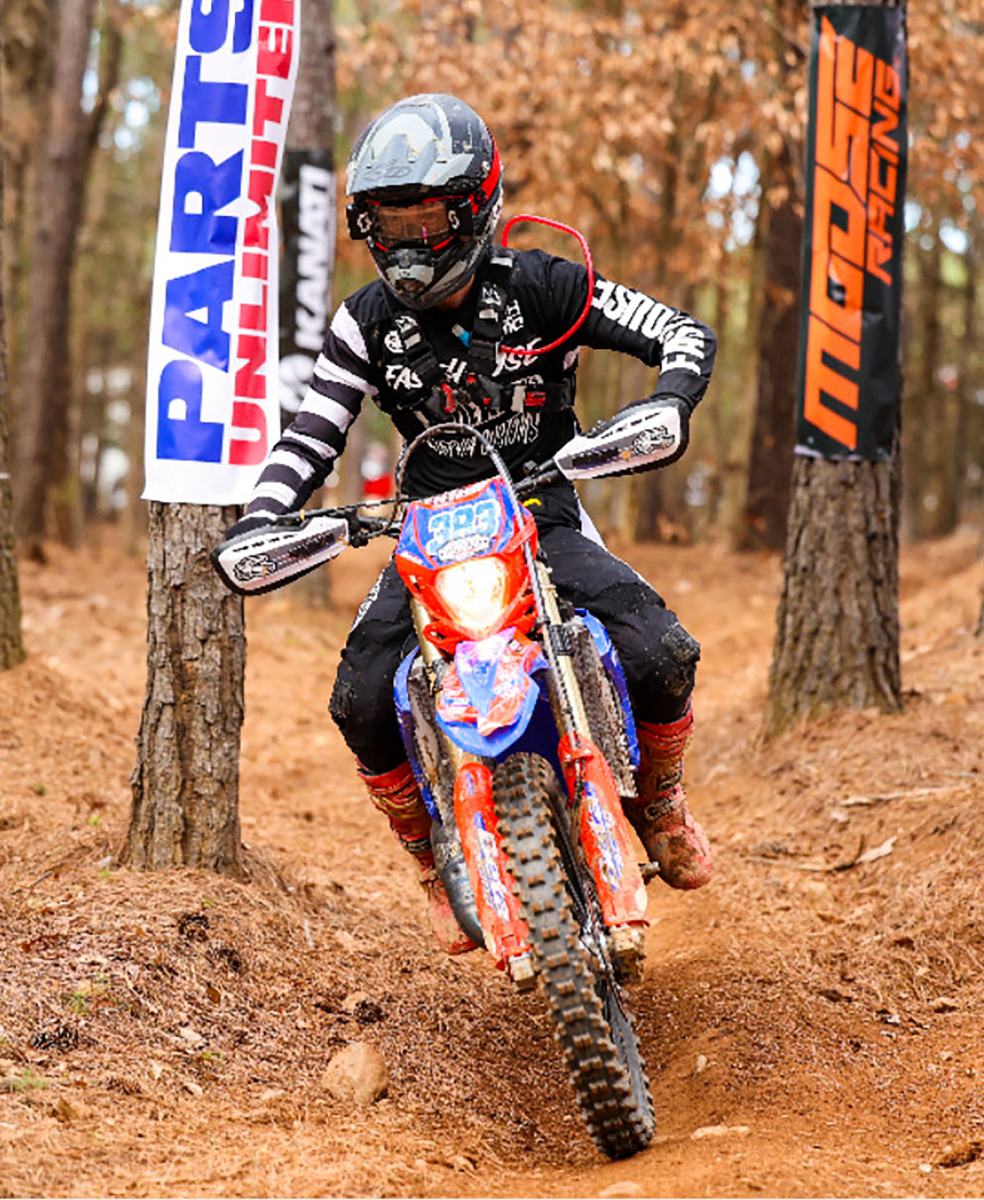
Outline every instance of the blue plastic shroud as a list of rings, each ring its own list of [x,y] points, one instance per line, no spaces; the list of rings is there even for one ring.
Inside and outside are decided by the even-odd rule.
[[[533,664],[532,685],[528,691],[520,718],[511,726],[485,739],[472,724],[438,721],[442,728],[456,745],[469,752],[485,758],[500,759],[507,752],[536,752],[553,764],[558,777],[563,778],[557,751],[558,735],[547,697],[543,672],[545,661],[539,656]],[[631,764],[637,768],[639,760],[638,739],[625,679],[616,650],[601,622],[589,612],[577,610],[594,639],[603,665],[614,687],[620,703]],[[400,731],[408,757],[419,783],[427,809],[433,818],[441,819],[427,778],[416,752],[408,689],[408,676],[420,650],[416,646],[401,663],[394,680],[394,697]]]

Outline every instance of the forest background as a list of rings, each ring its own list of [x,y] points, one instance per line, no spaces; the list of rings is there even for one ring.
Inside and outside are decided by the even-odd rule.
[[[325,105],[335,107],[335,160],[343,166],[353,139],[372,113],[403,93],[428,90],[457,93],[486,115],[505,162],[505,216],[532,211],[576,226],[588,239],[599,271],[693,312],[715,328],[721,348],[714,383],[693,425],[691,449],[683,463],[628,487],[597,483],[585,498],[603,529],[642,540],[716,538],[739,548],[782,549],[788,498],[803,202],[802,168],[809,33],[806,0],[660,2],[504,0],[488,10],[474,0],[343,0],[334,7],[335,35],[326,73]],[[163,144],[178,6],[134,0],[60,0],[67,18],[59,23],[59,0],[7,0],[3,7],[3,264],[11,419],[10,473],[21,498],[21,537],[40,556],[47,538],[78,546],[107,515],[124,519],[135,552],[144,532],[142,449],[146,339]],[[980,524],[984,490],[984,352],[979,345],[984,194],[982,33],[984,2],[944,2],[909,12],[910,95],[903,332],[903,535],[910,540],[943,536],[964,519]],[[586,353],[579,394],[582,418],[592,422],[651,390],[645,369],[629,359]],[[338,237],[332,304],[373,276],[365,249]],[[357,468],[369,440],[391,441],[387,422],[368,404],[346,469]],[[45,275],[52,245],[74,263],[63,313]],[[80,95],[58,69],[69,34],[84,40]],[[576,246],[537,229],[515,237],[576,258]]]
[[[645,1195],[984,1195],[984,1113],[981,1108],[984,900],[979,886],[984,758],[980,533],[984,512],[984,358],[980,346],[984,0],[914,6],[908,15],[910,90],[903,345],[904,552],[896,575],[895,464],[823,464],[798,495],[833,536],[822,564],[802,538],[799,567],[832,597],[813,625],[837,625],[838,638],[786,638],[817,649],[813,684],[848,681],[884,650],[894,690],[762,740],[770,637],[790,589],[779,579],[792,455],[809,19],[807,0],[592,3],[303,0],[308,40],[324,59],[313,107],[328,131],[311,137],[312,97],[296,94],[288,145],[333,145],[339,168],[366,118],[399,94],[430,89],[459,93],[490,119],[506,162],[506,216],[534,211],[581,228],[603,273],[693,311],[716,328],[721,356],[686,458],[669,470],[584,491],[595,517],[702,641],[700,733],[688,758],[688,783],[716,847],[712,887],[660,896],[647,977],[633,1001],[659,1110],[659,1145],[630,1164],[600,1165],[578,1125],[537,999],[525,1010],[473,956],[436,963],[420,935],[425,912],[381,816],[365,803],[347,751],[322,710],[347,627],[380,565],[369,548],[310,578],[331,578],[330,613],[301,608],[305,584],[259,601],[263,619],[251,620],[241,825],[236,811],[243,690],[242,629],[223,626],[232,701],[210,707],[182,680],[219,672],[155,673],[157,645],[176,661],[209,624],[179,578],[160,587],[160,524],[144,603],[143,415],[148,313],[178,0],[1,0],[3,206],[0,341],[0,920],[12,969],[0,973],[0,1194],[351,1195],[487,1195],[611,1195],[616,1184]],[[213,872],[119,871],[127,821],[150,850],[168,839],[164,820],[145,838],[140,816],[178,746],[190,787],[182,818],[228,780],[220,816],[248,885]],[[319,1084],[329,1053],[362,1036],[382,1048],[392,1075],[392,1098],[355,1113],[339,1108]],[[651,389],[644,370],[619,356],[585,354],[578,402],[588,423]],[[183,728],[152,753],[151,690],[157,706],[229,717],[223,771],[198,769]],[[395,452],[386,423],[368,403],[342,463],[341,493],[356,487],[371,442]],[[874,545],[838,574],[881,581],[892,603],[874,611],[828,569],[854,532]],[[365,249],[338,238],[333,302],[373,277]],[[16,486],[27,661],[11,604],[10,484]],[[883,465],[882,507],[857,531],[842,519]],[[371,997],[368,1034],[347,1003]],[[167,542],[169,570],[190,544]],[[168,843],[199,855],[197,835]]]

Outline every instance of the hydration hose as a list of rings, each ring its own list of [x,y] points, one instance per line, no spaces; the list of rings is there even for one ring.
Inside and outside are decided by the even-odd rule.
[[[591,253],[587,241],[578,230],[556,221],[536,215],[522,214],[511,218],[504,227],[502,237],[502,244],[504,248],[508,246],[508,235],[513,226],[521,222],[529,222],[538,223],[559,230],[576,238],[580,244],[587,270],[587,298],[583,309],[577,320],[562,336],[546,346],[529,349],[501,346],[502,353],[527,357],[538,356],[557,348],[570,338],[587,318],[593,299],[595,277]]]

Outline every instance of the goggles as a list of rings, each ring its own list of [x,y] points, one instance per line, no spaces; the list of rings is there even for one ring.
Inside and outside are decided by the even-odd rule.
[[[471,196],[436,198],[406,205],[384,204],[378,201],[362,199],[351,202],[346,209],[351,237],[356,240],[371,239],[378,249],[385,250],[406,245],[438,249],[457,235],[469,236],[473,230],[473,210]]]

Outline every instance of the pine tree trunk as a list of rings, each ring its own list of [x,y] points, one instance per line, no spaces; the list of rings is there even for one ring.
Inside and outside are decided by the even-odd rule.
[[[799,319],[800,262],[803,221],[790,146],[784,143],[770,186],[785,188],[785,199],[769,213],[764,258],[764,283],[758,333],[758,391],[752,433],[747,490],[740,543],[741,549],[778,551],[784,548],[789,507],[791,470],[795,443],[795,349]]]
[[[675,238],[675,233],[681,153],[679,128],[675,128],[670,134],[662,164],[662,193],[657,232],[657,252],[658,256],[655,295],[666,302],[665,292],[670,283],[667,263]],[[634,478],[631,483],[636,513],[633,532],[634,540],[638,542],[654,542],[660,540],[660,519],[668,507],[666,479],[661,471],[648,471]],[[630,401],[619,397],[619,407]]]
[[[833,707],[876,708],[893,712],[901,708],[898,599],[898,522],[900,473],[897,454],[892,463],[833,462],[800,456],[795,459],[784,578],[766,710],[766,733],[775,734],[796,720],[813,717]]]
[[[915,386],[907,397],[905,435],[903,439],[907,482],[904,498],[907,534],[916,541],[940,534],[942,467],[941,456],[952,451],[948,435],[947,403],[937,385],[937,371],[941,361],[942,326],[941,321],[941,249],[938,226],[928,231],[933,243],[927,248],[920,248],[916,256],[919,272],[917,297],[918,311],[912,314],[911,326],[918,331],[919,343],[918,369],[915,374]]]
[[[242,599],[229,592],[214,573],[207,555],[236,517],[236,508],[152,503],[150,509],[148,564],[148,682],[131,785],[133,800],[124,861],[135,868],[160,870],[179,866],[208,868],[237,877],[244,877],[238,808],[240,734],[244,713],[245,642]]]
[[[901,709],[901,682],[899,652],[898,567],[901,465],[897,431],[892,456],[887,462],[830,461],[797,455],[793,468],[792,491],[784,565],[784,585],[777,616],[777,628],[765,715],[766,734],[771,737],[796,722],[836,707],[877,707],[887,712]],[[811,10],[820,6],[811,0]]]
[[[6,363],[5,311],[2,281],[3,277],[4,199],[2,154],[0,154],[0,670],[8,670],[24,659],[18,568],[13,523],[13,501],[10,482],[8,449],[9,441],[9,400]],[[0,37],[0,64],[3,58],[3,43]]]
[[[83,78],[94,20],[95,0],[64,0],[59,6],[59,28],[56,47],[50,126],[37,180],[38,203],[32,254],[29,311],[29,339],[24,367],[18,459],[18,525],[32,555],[42,560],[47,504],[54,488],[71,488],[72,482],[63,474],[67,451],[67,416],[71,393],[69,362],[69,295],[77,229],[81,216],[86,137],[85,117],[81,106]]]

